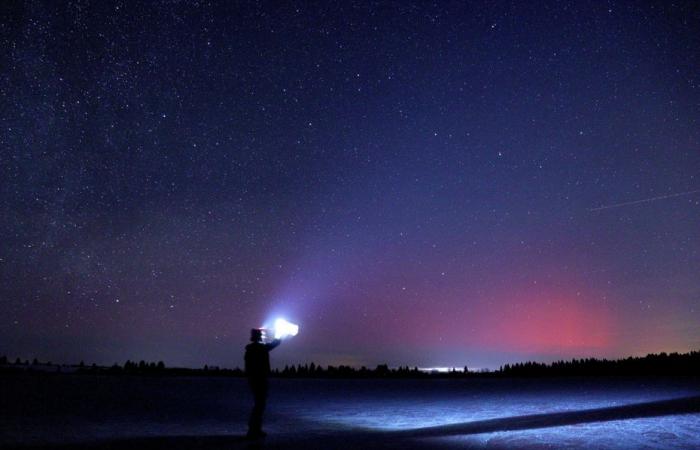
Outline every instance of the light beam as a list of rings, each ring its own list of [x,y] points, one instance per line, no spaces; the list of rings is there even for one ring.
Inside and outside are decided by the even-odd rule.
[[[273,330],[274,330],[275,339],[282,339],[289,336],[296,336],[299,330],[299,326],[288,321],[282,318],[275,319]]]

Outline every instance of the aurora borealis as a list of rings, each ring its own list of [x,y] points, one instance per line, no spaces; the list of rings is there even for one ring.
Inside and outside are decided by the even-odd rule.
[[[505,362],[590,356],[613,357],[700,348],[700,192],[700,95],[700,12],[693,2],[404,3],[336,2],[273,4],[218,2],[27,2],[3,2],[1,12],[0,95],[0,354],[57,361],[163,360],[171,366],[240,365],[249,330],[279,314],[302,326],[299,334],[274,353],[273,363],[494,367]]]

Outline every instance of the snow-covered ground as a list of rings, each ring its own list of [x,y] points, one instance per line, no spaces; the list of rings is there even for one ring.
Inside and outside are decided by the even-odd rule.
[[[606,378],[506,380],[273,380],[265,423],[269,435],[264,442],[249,443],[243,439],[251,399],[244,380],[231,378],[167,378],[64,375],[48,376],[21,375],[0,377],[0,447],[15,445],[78,445],[90,448],[250,448],[383,448],[700,448],[700,381],[696,378]]]

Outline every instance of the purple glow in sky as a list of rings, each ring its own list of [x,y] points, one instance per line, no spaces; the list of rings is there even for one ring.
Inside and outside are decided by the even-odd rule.
[[[700,79],[698,10],[694,3],[574,2],[454,4],[334,2],[321,4],[258,5],[227,2],[43,3],[28,1],[1,5],[0,95],[2,102],[0,146],[0,354],[63,361],[163,360],[169,365],[240,365],[249,330],[279,315],[301,325],[300,334],[275,351],[273,363],[493,367],[509,361],[587,356],[610,357],[661,351],[684,351],[700,348]]]

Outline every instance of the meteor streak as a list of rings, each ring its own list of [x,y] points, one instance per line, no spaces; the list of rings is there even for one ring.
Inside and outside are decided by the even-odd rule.
[[[594,208],[589,208],[589,212],[597,211],[614,208],[631,205],[650,202],[658,200],[688,195],[700,192],[700,189],[696,190],[679,193],[665,195],[648,198],[634,201],[619,203],[610,205],[606,205]]]

